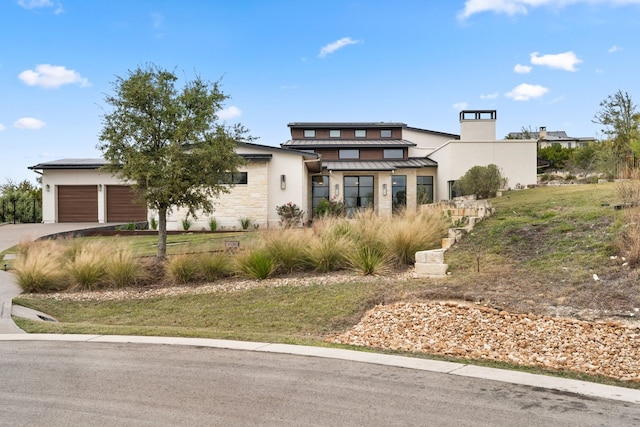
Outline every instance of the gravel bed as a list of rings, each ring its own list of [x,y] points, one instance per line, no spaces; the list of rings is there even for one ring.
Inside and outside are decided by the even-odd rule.
[[[616,378],[628,381],[640,382],[640,327],[613,321],[590,322],[573,319],[510,313],[472,304],[452,302],[435,302],[431,303],[400,303],[384,306],[377,306],[368,312],[360,323],[345,333],[329,340],[334,343],[416,352],[420,352],[473,359],[485,359],[546,368],[556,370],[568,370]]]

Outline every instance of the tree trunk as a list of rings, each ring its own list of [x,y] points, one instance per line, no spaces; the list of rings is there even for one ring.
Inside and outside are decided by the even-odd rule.
[[[167,232],[166,228],[167,212],[167,208],[160,208],[158,211],[159,218],[158,225],[158,251],[157,256],[158,260],[162,260],[166,259]]]

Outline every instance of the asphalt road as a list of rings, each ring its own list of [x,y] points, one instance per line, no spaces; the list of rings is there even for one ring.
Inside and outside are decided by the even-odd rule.
[[[0,426],[68,426],[73,425],[134,426],[423,426],[640,426],[640,405],[500,382],[356,362],[279,354],[260,353],[202,347],[137,344],[44,341],[4,341],[0,346]]]

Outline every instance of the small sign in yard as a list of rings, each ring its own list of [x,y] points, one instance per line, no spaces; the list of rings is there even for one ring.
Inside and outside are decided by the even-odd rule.
[[[239,250],[240,244],[240,242],[238,241],[225,241],[225,250],[228,251],[235,251]]]

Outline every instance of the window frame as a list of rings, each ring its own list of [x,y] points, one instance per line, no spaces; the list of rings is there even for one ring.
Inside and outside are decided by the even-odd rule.
[[[358,149],[344,149],[344,148],[338,150],[338,155],[339,159],[357,160],[360,159],[360,150]]]
[[[354,138],[366,138],[367,136],[367,130],[365,129],[357,129],[355,130],[354,131]],[[359,134],[360,132],[360,136]]]
[[[391,129],[381,129],[380,132],[380,138],[392,138],[393,133]],[[387,134],[388,132],[388,136]]]
[[[341,138],[341,130],[339,129],[330,129],[329,132],[329,138]],[[337,135],[335,134],[336,132],[337,134]]]
[[[316,130],[314,129],[304,129],[303,132],[303,137],[306,138],[315,138],[316,136]]]
[[[386,148],[384,149],[383,150],[383,158],[386,159],[404,159],[405,157],[404,153],[404,149],[400,148]],[[399,156],[394,156],[389,154],[394,153],[399,153]]]

